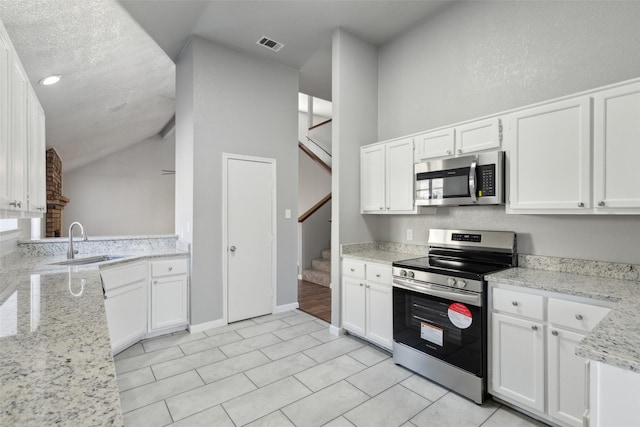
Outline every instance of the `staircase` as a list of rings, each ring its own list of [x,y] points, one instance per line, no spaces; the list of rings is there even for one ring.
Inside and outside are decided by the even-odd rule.
[[[312,268],[310,269],[303,270],[302,275],[302,280],[321,285],[326,287],[330,287],[331,279],[331,253],[330,249],[322,250],[322,258],[311,260]]]

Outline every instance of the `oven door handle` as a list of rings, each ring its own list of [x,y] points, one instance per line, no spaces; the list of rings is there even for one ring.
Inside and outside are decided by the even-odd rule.
[[[457,302],[466,303],[474,306],[481,307],[482,305],[482,295],[468,292],[460,291],[445,287],[433,284],[423,285],[419,285],[415,283],[396,278],[393,278],[393,286],[407,290],[438,297],[451,300]]]

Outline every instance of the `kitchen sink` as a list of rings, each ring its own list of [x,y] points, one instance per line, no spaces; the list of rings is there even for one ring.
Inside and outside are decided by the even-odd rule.
[[[80,258],[69,259],[65,261],[55,262],[50,265],[83,265],[90,264],[124,258],[124,256],[110,255],[99,255],[95,256]]]

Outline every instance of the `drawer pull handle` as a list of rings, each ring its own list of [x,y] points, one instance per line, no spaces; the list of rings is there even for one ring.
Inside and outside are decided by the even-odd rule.
[[[158,284],[158,280],[154,280],[153,284],[156,285]]]
[[[575,317],[578,320],[583,320],[583,316],[580,314],[576,314]]]
[[[512,305],[514,306],[518,306],[518,302],[516,301],[512,301]]]
[[[531,328],[533,331],[537,331],[538,330],[538,326],[534,325],[532,325]]]
[[[370,288],[370,285],[366,285],[366,288]]]
[[[168,269],[168,271],[172,271],[173,267],[171,266],[169,266]]]
[[[553,329],[552,334],[553,336],[557,336],[559,335],[558,331],[554,330]]]
[[[381,277],[380,274],[376,274],[376,277],[379,278]]]
[[[361,287],[365,285],[362,283],[360,283],[359,286],[361,286]]]
[[[354,268],[350,268],[350,271],[353,272],[356,270]]]

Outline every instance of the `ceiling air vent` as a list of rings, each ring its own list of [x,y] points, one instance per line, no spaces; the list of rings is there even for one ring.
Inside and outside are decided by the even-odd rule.
[[[261,45],[275,52],[278,52],[283,46],[284,48],[284,44],[280,43],[265,36],[262,36],[257,42],[257,44]]]

